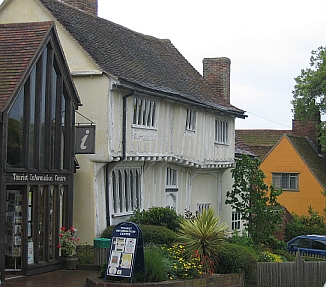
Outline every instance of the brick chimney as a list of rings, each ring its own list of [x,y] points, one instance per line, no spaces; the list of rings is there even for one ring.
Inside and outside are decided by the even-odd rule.
[[[223,57],[219,57],[217,58],[204,58],[203,63],[203,76],[211,86],[213,90],[216,94],[216,101],[221,99],[226,103],[230,104],[230,66],[231,62],[229,58]]]
[[[98,15],[98,0],[62,0],[62,2],[64,2],[81,10],[94,14],[94,15]]]
[[[318,122],[318,120],[299,120],[293,119],[292,122],[292,134],[299,137],[308,137],[315,146],[316,150],[317,153],[321,153],[321,147],[319,139],[319,133],[316,125],[320,123],[320,118]]]

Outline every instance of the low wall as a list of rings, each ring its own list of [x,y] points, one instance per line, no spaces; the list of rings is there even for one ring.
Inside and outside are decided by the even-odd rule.
[[[204,278],[191,279],[183,280],[175,280],[153,283],[136,283],[132,284],[124,283],[120,283],[106,282],[102,279],[97,277],[86,277],[86,287],[130,287],[134,286],[143,287],[141,286],[148,287],[217,287],[215,286],[222,287],[244,287],[244,279],[242,274],[215,274]]]

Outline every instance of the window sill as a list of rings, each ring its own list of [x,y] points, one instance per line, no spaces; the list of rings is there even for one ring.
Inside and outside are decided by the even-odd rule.
[[[136,129],[140,129],[147,130],[157,131],[157,128],[156,127],[142,126],[137,125],[133,124],[132,127],[132,128]]]
[[[113,218],[120,217],[132,215],[134,214],[134,211],[130,211],[132,212],[126,212],[111,214],[112,219]]]

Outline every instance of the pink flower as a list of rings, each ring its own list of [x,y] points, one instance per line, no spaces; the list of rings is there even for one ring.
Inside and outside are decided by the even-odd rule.
[[[61,233],[60,232],[59,237],[63,237],[63,234]]]
[[[63,231],[66,231],[66,228],[65,227],[61,227],[62,232]]]
[[[59,243],[57,247],[58,248],[59,248],[60,250],[61,246]]]

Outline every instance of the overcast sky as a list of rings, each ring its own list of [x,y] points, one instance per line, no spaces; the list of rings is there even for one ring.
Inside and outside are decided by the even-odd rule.
[[[272,129],[291,129],[292,117],[292,107],[290,103],[295,82],[294,78],[300,75],[301,69],[308,67],[311,51],[326,45],[326,0],[275,0],[271,1],[261,0],[203,0],[199,1],[181,0],[136,0],[99,0],[99,16],[141,33],[164,39],[170,39],[174,45],[193,66],[202,74],[202,60],[206,57],[227,57],[231,59],[231,103],[247,112],[248,118],[244,120],[236,119],[236,129],[253,129],[257,128]]]

